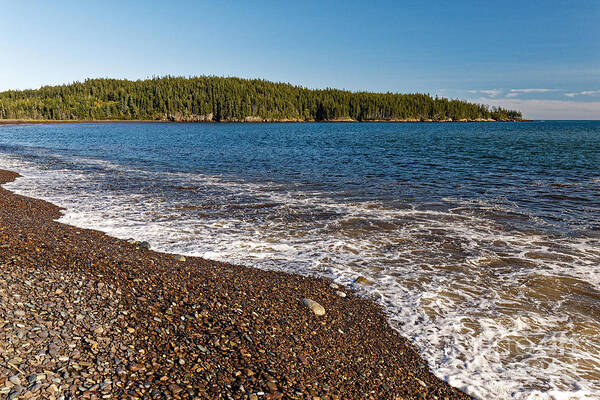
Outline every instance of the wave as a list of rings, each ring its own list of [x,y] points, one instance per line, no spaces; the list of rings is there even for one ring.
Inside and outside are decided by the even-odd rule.
[[[469,200],[445,198],[443,204],[431,203],[398,204],[382,201],[348,201],[323,187],[307,191],[300,186],[269,182],[255,183],[223,176],[146,170],[92,158],[62,156],[53,168],[8,154],[0,154],[1,165],[24,176],[4,187],[18,193],[47,200],[66,209],[59,221],[84,228],[98,229],[116,237],[150,241],[154,249],[294,273],[325,276],[375,298],[384,306],[391,324],[416,345],[436,375],[477,398],[554,399],[586,399],[600,396],[600,301],[600,238],[587,235],[568,236],[542,229],[533,217],[505,199]],[[361,275],[375,283],[369,287],[352,284]],[[515,228],[514,220],[532,222],[527,229]]]

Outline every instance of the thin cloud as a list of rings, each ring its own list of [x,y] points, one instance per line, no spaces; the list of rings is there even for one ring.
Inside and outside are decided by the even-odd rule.
[[[510,92],[512,93],[507,93],[505,97],[509,98],[513,98],[518,96],[521,94],[517,92]]]
[[[565,96],[573,98],[574,97],[580,95],[594,96],[600,94],[600,90],[589,90],[587,91],[575,92],[569,93],[565,93]]]
[[[536,100],[514,99],[496,99],[481,97],[483,98],[466,99],[469,101],[481,104],[486,104],[490,106],[498,106],[508,109],[516,109],[523,113],[524,118],[535,119],[551,119],[596,120],[600,119],[600,101],[591,101],[587,102],[564,100]]]
[[[491,97],[496,97],[500,94],[502,93],[502,89],[485,89],[481,90],[467,90],[468,93],[474,94],[481,93],[479,94],[484,94]]]
[[[557,91],[557,89],[537,88],[527,88],[525,89],[510,89],[511,94],[512,93],[544,93]]]
[[[494,97],[498,96],[502,91],[498,89],[489,89],[487,90],[481,90],[478,92],[485,94],[489,96]]]

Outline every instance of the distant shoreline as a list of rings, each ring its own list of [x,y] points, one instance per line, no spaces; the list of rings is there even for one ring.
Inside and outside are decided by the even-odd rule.
[[[168,120],[164,119],[160,120],[50,120],[0,119],[0,125],[14,125],[37,124],[66,124],[89,123],[210,123],[271,123],[314,123],[318,122],[331,123],[455,123],[478,122],[484,122],[488,123],[495,122],[531,122],[535,120],[523,119],[491,120],[477,119],[472,120],[468,119],[460,120],[414,120],[410,119],[402,120],[366,120],[362,121],[351,119],[323,120],[322,121],[310,120],[274,119],[250,120],[233,120],[211,121],[183,120]]]

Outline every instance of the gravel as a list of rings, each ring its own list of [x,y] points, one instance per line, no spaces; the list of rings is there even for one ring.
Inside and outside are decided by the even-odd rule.
[[[77,228],[54,222],[60,215],[59,208],[46,202],[15,195],[0,187],[0,399],[265,399],[465,399],[469,397],[435,377],[407,340],[390,328],[380,308],[370,300],[356,296],[349,288],[344,288],[347,297],[336,295],[328,280],[265,271],[190,257],[184,259],[152,251],[131,241],[119,240],[96,231]],[[310,299],[328,312],[318,317],[300,299]],[[18,175],[0,170],[0,184],[12,180]]]

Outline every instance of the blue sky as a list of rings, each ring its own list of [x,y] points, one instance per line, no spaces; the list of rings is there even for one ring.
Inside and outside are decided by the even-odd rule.
[[[7,1],[0,1],[0,35],[3,55],[0,64],[0,90],[34,88],[93,77],[109,77],[137,79],[158,75],[207,75],[254,77],[287,82],[313,88],[333,87],[357,90],[404,92],[422,92],[521,109],[527,117],[546,119],[600,119],[600,1],[575,0],[567,1],[403,1],[306,0],[301,2],[283,1],[125,1]]]

